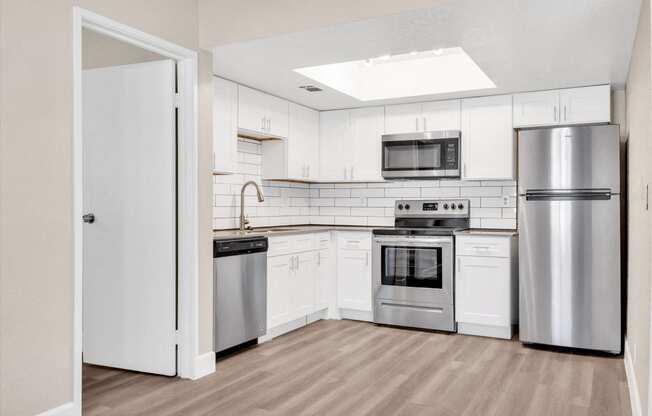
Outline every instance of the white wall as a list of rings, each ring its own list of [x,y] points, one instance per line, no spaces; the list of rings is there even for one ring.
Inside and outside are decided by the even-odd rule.
[[[20,416],[37,414],[72,401],[73,293],[72,250],[72,7],[77,5],[190,49],[198,49],[197,0],[159,0],[155,2],[140,0],[0,0],[0,415]],[[205,175],[199,198],[206,205],[198,226],[205,231],[201,237],[200,287],[210,280],[210,234],[211,164],[206,156],[200,159],[200,176]],[[199,146],[201,154],[212,155],[212,139],[202,127]],[[201,116],[211,117],[211,100],[203,96]],[[211,57],[202,56],[206,63],[199,68],[210,74]],[[201,345],[205,348],[211,334],[203,334]],[[211,321],[200,322],[200,329],[212,327]],[[200,305],[200,310],[210,310],[212,305]],[[210,302],[208,296],[201,296],[200,302]]]
[[[214,177],[214,195],[213,224],[216,229],[238,228],[239,222],[240,188],[245,181],[253,180],[262,185],[266,201],[258,204],[253,188],[247,190],[246,213],[255,227],[300,224],[325,224],[379,226],[392,226],[394,221],[394,207],[396,199],[462,198],[471,200],[471,226],[479,228],[516,228],[516,185],[514,181],[407,180],[378,183],[332,184],[307,184],[261,180],[261,167],[263,162],[260,143],[249,140],[240,140],[238,148],[238,174]],[[507,206],[503,206],[504,196],[507,200]]]
[[[651,99],[651,82],[650,1],[645,0],[642,6],[626,90],[628,153],[628,237],[627,320],[626,338],[631,354],[643,415],[647,414],[649,375],[650,319],[650,278],[651,274],[650,261],[650,212],[646,209],[645,194],[645,186],[650,183],[651,133],[652,104]]]

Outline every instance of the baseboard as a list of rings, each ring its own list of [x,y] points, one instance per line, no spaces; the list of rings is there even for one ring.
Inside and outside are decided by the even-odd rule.
[[[462,323],[458,322],[457,327],[458,331],[457,332],[461,334],[479,336],[497,338],[508,339],[512,339],[512,326],[510,325],[503,327],[498,326],[484,325],[468,323]]]
[[[196,380],[203,377],[208,375],[214,373],[216,369],[216,358],[214,352],[210,352],[197,356],[195,359],[193,375],[192,379]]]
[[[81,416],[81,409],[76,406],[74,402],[69,402],[55,408],[50,409],[44,412],[38,414],[37,416]]]
[[[340,315],[341,319],[345,319],[361,321],[373,322],[373,312],[369,311],[363,311],[351,309],[340,308]]]
[[[642,416],[641,404],[639,390],[636,379],[630,348],[627,339],[625,339],[624,354],[624,363],[630,399],[632,414],[632,416]]]

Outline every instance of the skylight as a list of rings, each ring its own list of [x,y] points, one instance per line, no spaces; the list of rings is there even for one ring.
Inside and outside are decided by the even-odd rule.
[[[439,94],[484,89],[497,88],[492,81],[460,46],[423,52],[413,52],[392,56],[386,55],[371,59],[300,68],[293,70],[309,78],[361,101],[366,101]]]

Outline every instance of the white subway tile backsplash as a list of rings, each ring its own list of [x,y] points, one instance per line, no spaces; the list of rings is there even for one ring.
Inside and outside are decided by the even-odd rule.
[[[351,197],[385,197],[385,188],[357,188],[355,189],[351,189]]]
[[[337,197],[349,197],[351,193],[351,189],[334,188],[330,189],[326,188],[327,189],[320,189],[319,194],[320,198]]]
[[[385,191],[385,196],[388,197],[399,198],[403,199],[410,198],[419,198],[421,195],[421,188],[387,188]]]
[[[385,209],[381,207],[376,208],[366,207],[364,208],[351,208],[350,215],[353,216],[378,217],[385,217]]]
[[[470,200],[471,214],[471,226],[477,228],[516,228],[516,181],[410,180],[397,180],[385,182],[357,183],[330,183],[308,184],[304,183],[261,180],[262,155],[260,142],[241,139],[238,144],[238,173],[231,175],[217,175],[213,177],[214,206],[213,211],[213,227],[219,230],[238,227],[240,190],[243,183],[251,179],[263,186],[265,201],[258,204],[254,187],[248,188],[245,196],[246,208],[245,212],[254,227],[302,224],[392,226],[394,222],[394,208],[396,199],[415,199],[462,198]],[[503,195],[508,197],[508,206],[503,205]]]
[[[464,187],[460,188],[460,196],[465,197],[483,197],[500,196],[502,193],[502,187],[484,186],[481,187]]]
[[[454,187],[441,187],[437,188],[421,188],[421,197],[424,198],[436,199],[441,198],[456,198],[460,197],[460,188]]]

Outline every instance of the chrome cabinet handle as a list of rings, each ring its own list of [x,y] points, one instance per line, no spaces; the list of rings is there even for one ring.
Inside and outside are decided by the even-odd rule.
[[[554,114],[554,121],[557,122],[558,120],[558,110],[556,105],[554,107],[553,105],[554,112],[553,110]]]
[[[86,223],[91,224],[95,222],[95,217],[93,213],[89,213],[82,216],[82,218],[83,222]]]
[[[261,118],[261,131],[265,131],[265,118],[263,118],[265,117]]]
[[[458,257],[457,260],[457,270],[459,274],[461,271],[461,258]]]
[[[418,132],[419,130],[419,118],[417,117],[415,117],[415,131]]]
[[[307,176],[309,179],[310,175],[310,167],[312,166],[308,165],[307,168]]]
[[[367,252],[365,252],[365,266],[368,266],[369,264],[369,253]]]
[[[271,132],[271,119],[267,119],[267,131],[270,132]]]
[[[423,130],[426,131],[427,131],[427,121],[426,117],[423,117]]]
[[[568,106],[564,105],[564,121],[567,121],[567,107]]]

